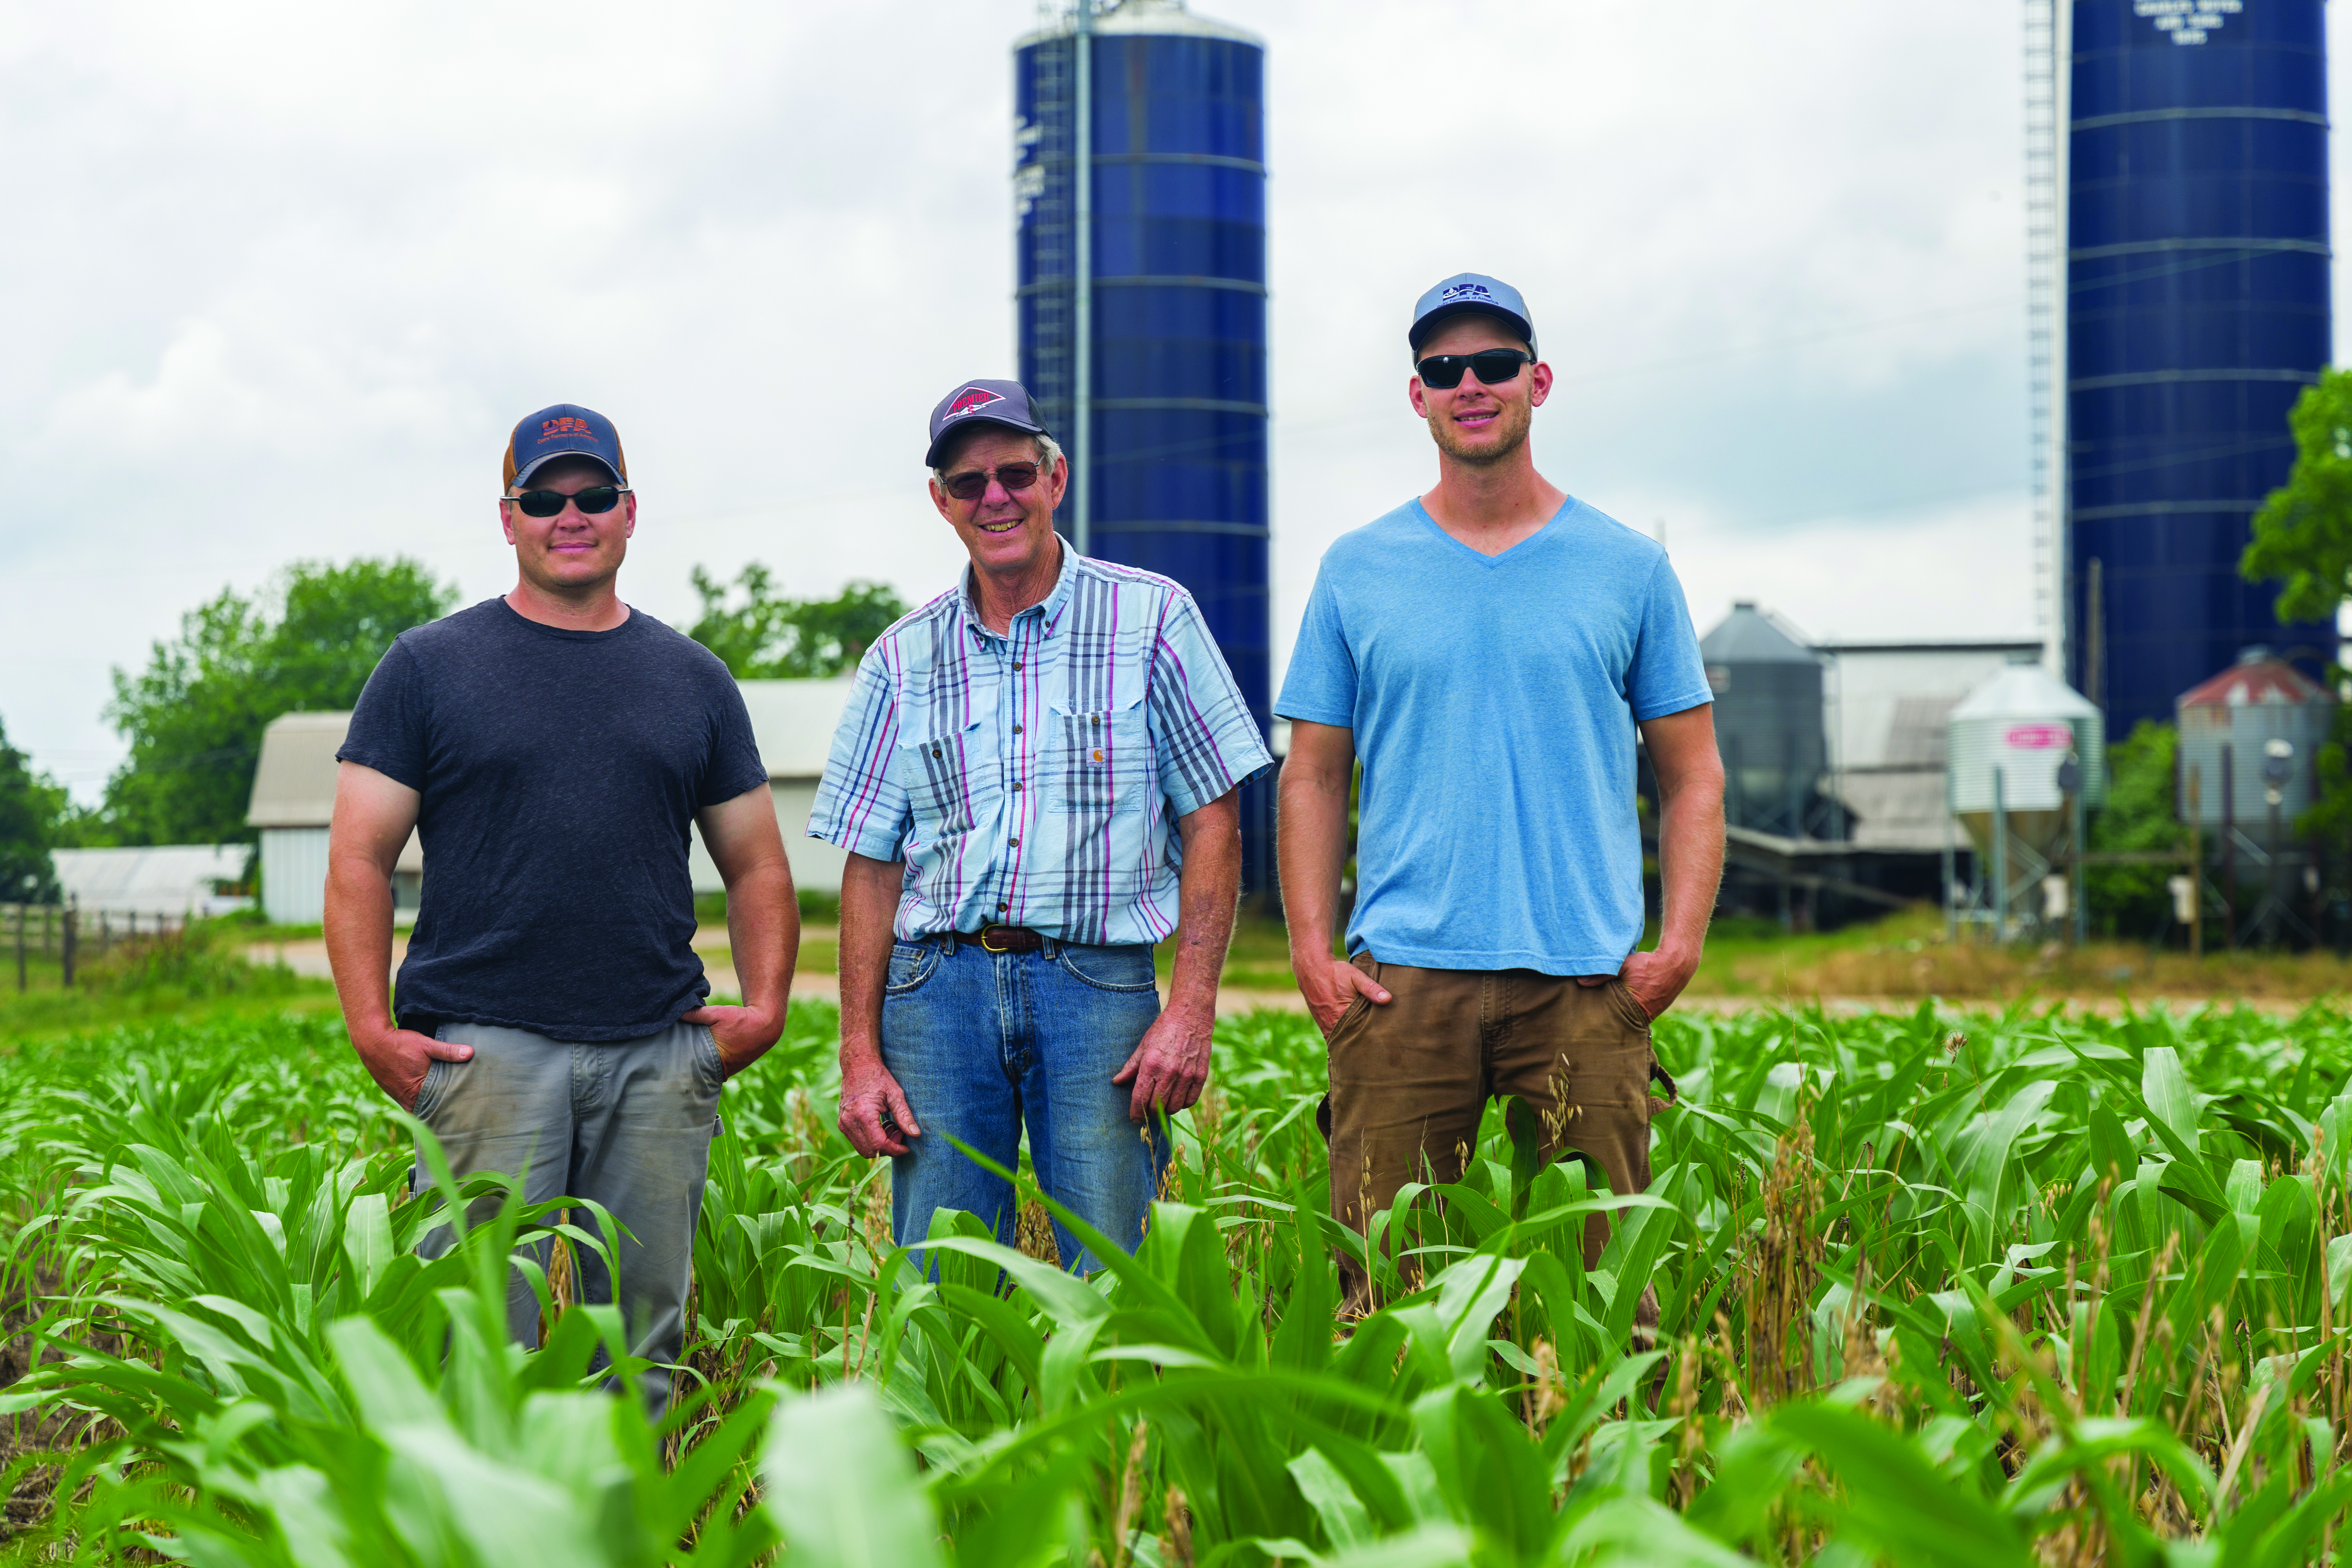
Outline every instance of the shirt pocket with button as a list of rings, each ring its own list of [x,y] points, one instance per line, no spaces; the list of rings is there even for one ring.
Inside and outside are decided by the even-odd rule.
[[[929,843],[971,832],[991,792],[988,787],[998,763],[983,743],[982,725],[977,720],[960,729],[900,741],[894,762],[895,778],[907,794],[914,824],[913,842]]]
[[[1136,697],[1111,710],[1085,710],[1056,705],[1050,710],[1043,757],[1043,785],[1048,812],[1109,818],[1140,810],[1148,790],[1156,787],[1157,770],[1140,693]]]

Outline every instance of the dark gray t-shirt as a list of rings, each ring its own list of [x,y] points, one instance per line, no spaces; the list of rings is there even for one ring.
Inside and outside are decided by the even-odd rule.
[[[625,1040],[655,1033],[701,1004],[709,987],[691,942],[695,926],[688,856],[693,815],[767,784],[742,698],[726,667],[707,649],[638,610],[611,632],[582,632],[541,626],[495,598],[400,636],[370,677],[337,758],[370,767],[421,793],[419,833],[425,866],[422,904],[395,988],[401,1026],[425,1030],[456,1020],[518,1027],[569,1041]]]

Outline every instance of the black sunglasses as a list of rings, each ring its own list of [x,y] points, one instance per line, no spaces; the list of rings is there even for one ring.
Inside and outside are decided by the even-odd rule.
[[[583,514],[601,515],[613,510],[623,494],[630,493],[627,487],[605,485],[587,488],[571,494],[547,489],[528,490],[509,498],[528,515],[536,518],[551,518],[560,515],[567,503],[574,504]]]
[[[1537,363],[1532,355],[1520,350],[1494,349],[1469,354],[1435,354],[1418,360],[1414,368],[1425,385],[1440,389],[1451,389],[1460,385],[1466,369],[1485,386],[1498,386],[1517,379],[1522,365]]]
[[[943,479],[940,486],[948,495],[959,500],[968,501],[979,499],[985,493],[992,475],[1008,492],[1024,490],[1035,483],[1041,471],[1038,464],[1027,462],[1000,465],[992,470],[974,470],[957,473]]]

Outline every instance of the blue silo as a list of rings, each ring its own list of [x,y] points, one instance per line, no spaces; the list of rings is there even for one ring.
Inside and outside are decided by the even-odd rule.
[[[2067,678],[2106,710],[2109,733],[2125,734],[2138,719],[2169,719],[2174,699],[2255,644],[2333,654],[2332,627],[2278,626],[2272,612],[2275,585],[2244,583],[2237,571],[2253,512],[2293,467],[2288,410],[2331,358],[2331,312],[2324,0],[2073,0],[2067,221]]]
[[[1086,553],[1173,577],[1194,595],[1263,731],[1270,720],[1269,531],[1263,46],[1254,36],[1188,12],[1179,0],[1112,0],[1023,38],[1015,47],[1016,303],[1021,377],[1070,455],[1076,484],[1056,521]],[[1253,889],[1271,886],[1271,783],[1264,780],[1244,792],[1244,879]],[[1082,126],[1077,108],[1082,94],[1092,107]]]

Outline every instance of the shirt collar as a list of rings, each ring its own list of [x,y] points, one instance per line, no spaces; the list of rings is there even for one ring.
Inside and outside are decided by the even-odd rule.
[[[1044,600],[1012,617],[1014,626],[1024,617],[1036,616],[1043,620],[1045,635],[1052,635],[1073,591],[1078,556],[1067,540],[1056,535],[1061,553],[1055,584]],[[958,603],[964,621],[979,636],[1004,640],[986,626],[979,613],[974,592],[973,569],[968,563],[961,576]]]

